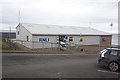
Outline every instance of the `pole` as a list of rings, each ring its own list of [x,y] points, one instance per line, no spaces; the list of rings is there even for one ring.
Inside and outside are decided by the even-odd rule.
[[[111,33],[112,35],[112,30],[113,24],[112,23],[110,24],[111,28]]]
[[[58,50],[62,50],[60,48],[60,42],[61,38],[60,40],[61,37],[59,35],[59,41]]]
[[[110,24],[111,30],[111,38],[112,36],[112,30],[113,24],[112,23]],[[112,38],[111,40],[111,45],[112,43]],[[112,49],[112,44],[111,47]]]
[[[9,27],[9,41],[10,39],[11,35],[10,37],[11,33],[11,27]]]
[[[9,29],[9,41],[8,39],[9,43],[9,48],[11,48],[11,43],[10,39],[11,35],[11,26]]]
[[[20,23],[20,11],[19,9],[18,16],[18,23]]]

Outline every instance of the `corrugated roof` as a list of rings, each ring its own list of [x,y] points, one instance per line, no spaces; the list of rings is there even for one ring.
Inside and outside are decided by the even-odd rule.
[[[67,26],[63,26],[51,25],[37,24],[22,23],[19,24],[21,25],[27,29],[31,34],[39,34],[43,35],[41,34],[46,35],[81,35],[79,34],[84,35],[111,35],[111,34],[101,31],[91,28],[87,27],[81,27]]]

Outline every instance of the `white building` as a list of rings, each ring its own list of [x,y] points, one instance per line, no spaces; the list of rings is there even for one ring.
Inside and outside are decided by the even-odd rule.
[[[70,45],[69,46],[83,45],[86,46],[96,46],[100,45],[106,47],[111,47],[111,34],[97,30],[92,28],[86,27],[81,27],[65,26],[50,25],[38,24],[32,24],[24,23],[20,23],[16,28],[16,40],[20,43],[27,47],[32,49],[45,48],[57,48],[58,46],[57,42],[59,42],[59,37],[63,36],[66,37],[66,43]]]

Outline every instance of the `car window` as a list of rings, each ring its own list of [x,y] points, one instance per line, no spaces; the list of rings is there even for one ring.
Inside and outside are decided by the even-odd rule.
[[[118,52],[118,51],[113,50],[109,53],[112,55],[117,56]]]
[[[118,53],[118,56],[120,56],[120,50]]]

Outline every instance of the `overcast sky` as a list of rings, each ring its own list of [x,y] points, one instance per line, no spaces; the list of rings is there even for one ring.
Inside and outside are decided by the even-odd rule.
[[[10,25],[11,26],[13,30],[19,22],[18,18],[19,16],[19,10],[20,12],[20,22],[23,23],[35,23],[39,24],[58,25],[69,26],[86,27],[90,27],[107,32],[110,32],[111,34],[111,29],[110,24],[113,23],[112,33],[117,33],[118,31],[118,1],[120,0],[2,0],[4,1],[0,1],[1,6],[0,13],[0,17],[2,17],[2,21],[0,24],[2,24],[2,28],[0,28],[0,30],[9,30]]]

